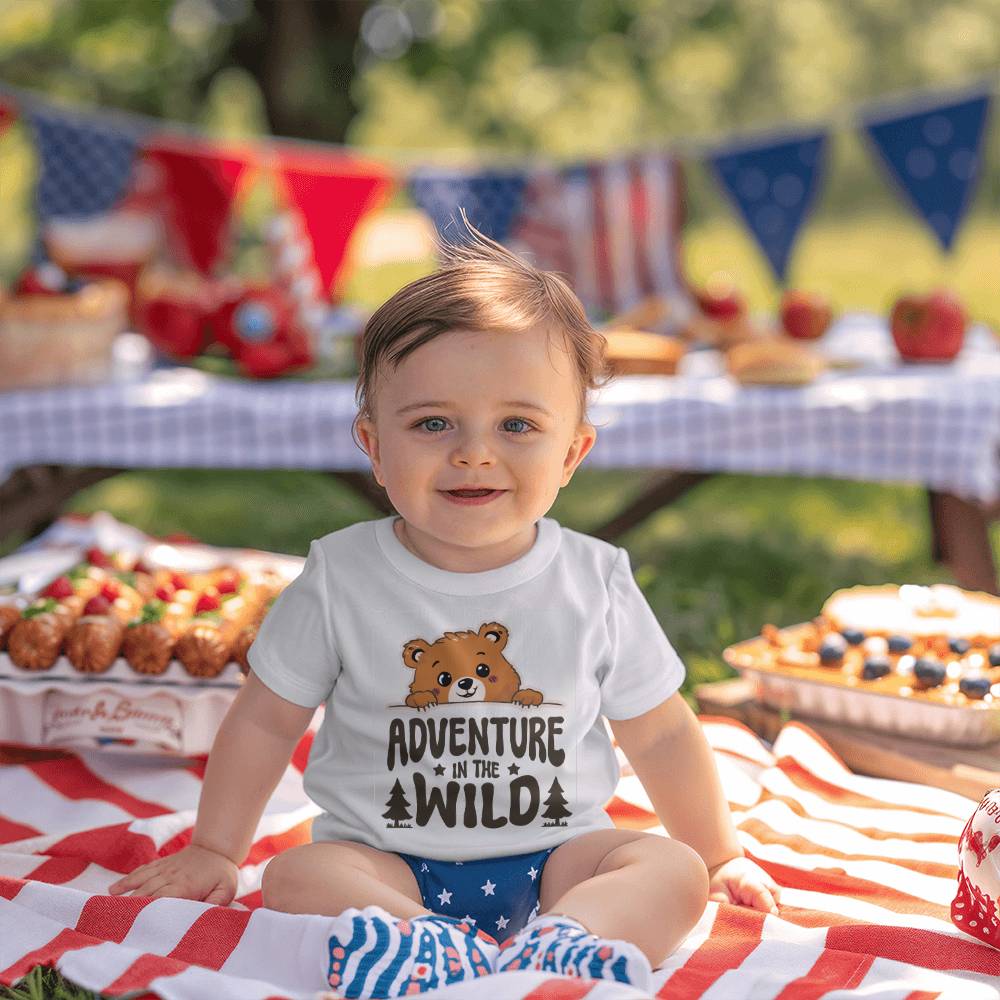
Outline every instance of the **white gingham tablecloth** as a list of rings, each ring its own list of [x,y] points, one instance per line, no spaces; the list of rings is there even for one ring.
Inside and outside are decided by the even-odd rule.
[[[584,465],[833,477],[872,481],[913,483],[990,504],[1000,498],[1000,351],[997,339],[983,327],[973,329],[959,358],[953,364],[899,364],[883,319],[857,314],[842,317],[820,344],[829,357],[857,361],[857,368],[832,370],[804,388],[742,387],[725,374],[717,351],[697,351],[687,355],[677,376],[622,376],[593,397],[589,413],[600,434]],[[352,439],[350,428],[355,411],[353,380],[256,382],[219,377],[185,367],[156,368],[143,377],[95,386],[0,392],[0,478],[21,465],[52,464],[122,467],[200,467],[368,470],[368,459]]]

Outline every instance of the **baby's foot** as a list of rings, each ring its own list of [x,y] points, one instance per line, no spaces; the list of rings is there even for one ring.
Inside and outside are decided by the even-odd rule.
[[[627,941],[602,939],[588,932],[582,925],[566,916],[542,915],[530,922],[517,934],[503,944],[495,966],[497,972],[528,969],[590,979],[608,979],[630,984],[646,992],[652,992],[652,971],[648,959],[637,946]]]
[[[492,973],[499,948],[493,938],[458,919],[430,914],[406,920],[397,918],[375,905],[361,910],[349,908],[333,920],[333,932],[329,940],[327,977],[329,984],[348,998],[391,997],[421,993],[434,988]]]

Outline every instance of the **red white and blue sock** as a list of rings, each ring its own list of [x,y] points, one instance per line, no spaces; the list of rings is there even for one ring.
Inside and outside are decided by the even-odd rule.
[[[536,918],[503,944],[495,965],[497,973],[525,969],[550,972],[587,979],[607,979],[629,984],[647,992],[652,991],[652,969],[644,953],[635,945],[627,941],[603,939],[592,934],[576,921],[564,916],[545,914]]]
[[[362,910],[351,908],[332,919],[332,932],[328,944],[327,982],[347,998],[390,997],[414,994],[492,973],[498,950],[495,940],[484,932],[475,930],[467,921],[432,914],[408,919],[397,918],[375,905]]]

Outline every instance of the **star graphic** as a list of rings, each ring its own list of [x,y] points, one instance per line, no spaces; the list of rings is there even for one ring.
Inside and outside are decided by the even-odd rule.
[[[421,869],[420,867],[421,872],[427,872],[429,871],[429,867],[425,862],[421,864]]]
[[[470,915],[466,914],[462,919],[474,925],[476,923],[476,919],[471,917]]]
[[[528,873],[532,881],[536,881],[535,880],[540,872],[532,866],[528,871]]]
[[[445,774],[445,769],[443,765],[439,764],[434,768],[434,772],[436,776],[441,776]]]
[[[510,764],[508,769],[510,774],[514,775],[519,774],[519,767],[515,764]]]
[[[494,895],[495,883],[492,883],[488,878],[486,882],[481,888],[485,895],[490,896]]]
[[[510,920],[501,915],[499,919],[495,922],[498,930],[505,930]]]
[[[441,893],[437,897],[442,906],[450,904],[451,900],[452,893],[444,888]]]

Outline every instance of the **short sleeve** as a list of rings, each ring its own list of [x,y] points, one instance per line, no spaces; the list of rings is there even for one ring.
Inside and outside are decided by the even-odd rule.
[[[249,665],[262,682],[282,698],[304,707],[316,707],[327,699],[332,691],[340,671],[340,659],[333,640],[330,616],[326,562],[320,542],[313,541],[300,575],[283,590],[269,610],[247,655]]]
[[[601,684],[602,713],[609,719],[618,720],[633,718],[655,707],[678,690],[685,676],[684,665],[668,640],[653,611],[634,578],[627,549],[619,549],[619,554],[608,582],[609,599],[608,626],[610,645],[610,661]]]

